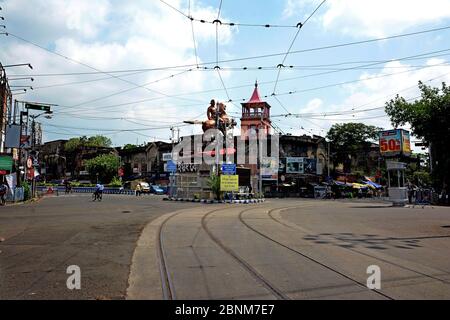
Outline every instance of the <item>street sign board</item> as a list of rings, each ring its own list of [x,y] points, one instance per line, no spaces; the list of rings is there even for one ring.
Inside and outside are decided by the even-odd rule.
[[[43,105],[37,104],[26,103],[25,108],[28,109],[44,111],[49,112],[51,107],[47,105]]]
[[[221,175],[220,178],[220,189],[221,191],[230,192],[238,192],[239,190],[239,176],[237,175]]]
[[[235,175],[236,173],[236,164],[222,164],[221,170],[223,175]]]
[[[170,160],[169,160],[167,164],[167,170],[168,172],[172,172],[173,173],[177,171],[177,165],[174,161]]]

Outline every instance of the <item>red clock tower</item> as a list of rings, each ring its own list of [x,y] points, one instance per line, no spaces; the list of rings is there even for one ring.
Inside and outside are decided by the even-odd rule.
[[[254,129],[258,135],[261,129],[264,131],[266,135],[270,134],[271,121],[270,118],[270,105],[266,102],[261,100],[258,90],[258,85],[256,81],[254,91],[249,101],[245,103],[241,103],[242,105],[241,129],[241,139],[248,139],[248,135],[250,130]]]

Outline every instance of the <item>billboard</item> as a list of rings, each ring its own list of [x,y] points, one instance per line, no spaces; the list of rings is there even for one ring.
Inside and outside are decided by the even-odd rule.
[[[396,129],[392,130],[381,131],[379,134],[379,139],[380,153],[384,156],[396,156],[401,154],[408,155],[411,153],[410,140],[410,135],[408,131],[401,129]]]
[[[305,174],[316,174],[317,172],[317,164],[316,159],[308,158],[304,158],[303,163],[304,170],[303,168],[303,170]]]
[[[304,158],[302,157],[287,157],[286,160],[286,173],[304,173],[303,162]]]
[[[8,148],[19,148],[20,144],[21,126],[16,124],[10,124],[6,126],[6,130],[5,147]]]
[[[261,175],[263,180],[276,180],[278,179],[278,175],[279,161],[278,157],[263,157],[261,161]]]

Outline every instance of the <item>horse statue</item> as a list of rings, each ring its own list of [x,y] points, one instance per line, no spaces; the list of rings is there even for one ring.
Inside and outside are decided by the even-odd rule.
[[[235,120],[229,117],[226,112],[226,106],[224,103],[218,102],[216,104],[215,100],[211,100],[210,104],[207,110],[207,120],[203,121],[184,121],[185,123],[196,124],[202,124],[203,133],[210,129],[219,129],[224,135],[228,129],[233,129],[237,124]]]
[[[226,104],[219,102],[214,107],[214,100],[212,100],[210,105],[207,110],[207,115],[208,119],[202,123],[202,128],[205,133],[207,130],[217,128],[223,133],[228,129],[232,129],[237,125],[234,119],[230,118],[226,112]],[[217,117],[219,122],[216,125]]]

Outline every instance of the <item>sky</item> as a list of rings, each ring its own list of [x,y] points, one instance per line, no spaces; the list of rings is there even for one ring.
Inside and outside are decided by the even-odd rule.
[[[117,147],[128,143],[139,144],[159,140],[168,141],[171,135],[170,127],[177,126],[183,135],[201,133],[201,125],[184,125],[183,120],[206,119],[206,107],[211,99],[226,102],[229,115],[240,119],[240,103],[249,100],[256,80],[260,94],[271,106],[272,121],[283,133],[324,135],[333,123],[360,122],[388,129],[393,127],[383,110],[384,103],[398,94],[408,99],[418,97],[417,82],[421,80],[430,85],[439,86],[442,81],[450,82],[450,9],[450,0],[399,0],[395,1],[379,0],[275,0],[270,1],[194,0],[132,0],[0,0],[2,21],[0,31],[10,33],[0,35],[0,61],[3,65],[30,63],[34,69],[24,67],[6,68],[12,86],[33,86],[33,90],[13,97],[18,100],[55,103],[53,119],[39,118],[43,125],[44,141],[99,134],[108,136]],[[32,76],[35,81],[11,79]],[[382,38],[405,34],[409,35],[387,39]]]

